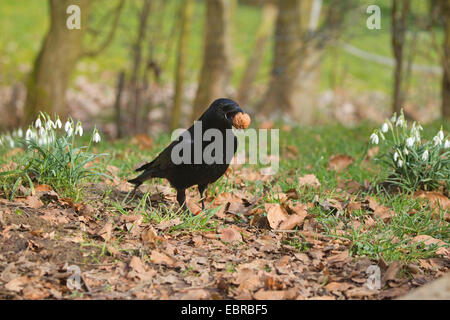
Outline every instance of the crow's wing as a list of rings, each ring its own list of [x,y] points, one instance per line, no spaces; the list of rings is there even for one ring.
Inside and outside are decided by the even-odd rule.
[[[192,150],[193,142],[190,138],[183,138],[180,136],[175,140],[167,147],[151,162],[140,167],[135,171],[151,171],[158,175],[163,174],[172,168],[176,166],[172,159],[172,152],[175,146],[182,149],[189,148]]]

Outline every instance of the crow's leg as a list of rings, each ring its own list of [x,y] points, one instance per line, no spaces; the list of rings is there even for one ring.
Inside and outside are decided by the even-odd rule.
[[[134,188],[131,194],[132,196],[136,195],[136,191],[142,183],[139,183],[135,184]]]
[[[205,185],[198,185],[198,189],[200,193],[202,205],[202,210],[206,209],[205,208],[204,199],[203,194],[204,192],[207,187],[206,183]]]
[[[189,213],[189,209],[187,208],[186,201],[185,189],[177,189],[177,200],[180,206],[184,211],[188,211]]]

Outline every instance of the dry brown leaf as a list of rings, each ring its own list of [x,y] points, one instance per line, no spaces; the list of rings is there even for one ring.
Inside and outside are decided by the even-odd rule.
[[[240,232],[233,228],[225,228],[220,230],[220,239],[225,242],[232,242],[236,241],[241,242],[242,240],[242,236],[240,233]]]
[[[136,134],[135,139],[137,140],[135,140],[138,145],[140,149],[148,149],[152,148],[153,144],[153,139],[146,134],[140,133],[141,134]]]
[[[439,239],[436,239],[428,235],[418,235],[411,240],[414,242],[422,242],[426,245],[429,246],[435,244],[439,245],[440,246],[445,246],[446,244],[445,242]]]
[[[165,264],[169,266],[173,266],[176,262],[177,261],[173,258],[167,255],[156,250],[154,250],[151,252],[150,261],[151,261],[156,264]]]
[[[110,219],[104,226],[97,234],[102,237],[105,241],[109,241],[111,238],[113,227],[112,221]]]
[[[208,291],[204,289],[194,289],[192,290],[188,290],[187,293],[182,296],[181,295],[181,300],[210,300],[211,298],[211,293]]]
[[[38,300],[43,299],[49,296],[50,294],[47,292],[39,288],[35,288],[35,287],[31,285],[27,285],[23,291],[23,297],[28,300]]]
[[[28,277],[24,275],[14,279],[5,284],[5,288],[8,290],[14,291],[16,292],[20,292],[26,284],[30,281]]]
[[[235,283],[239,285],[238,290],[238,291],[242,291],[246,290],[253,291],[258,289],[262,287],[264,285],[263,284],[258,273],[251,269],[247,268],[242,268],[236,275],[236,279]]]
[[[291,214],[293,215],[289,215],[287,219],[280,223],[279,228],[281,230],[291,230],[295,228],[297,226],[301,226],[306,215],[302,216],[295,214]]]
[[[342,282],[329,282],[325,287],[326,290],[330,292],[333,291],[345,291],[354,286],[350,283]]]
[[[265,205],[265,209],[267,212],[267,218],[269,222],[270,227],[273,229],[278,229],[279,225],[288,218],[288,215],[286,211],[280,204],[266,203]]]
[[[34,196],[28,196],[24,199],[17,200],[22,202],[29,207],[36,209],[38,209],[44,206],[43,202],[42,202],[38,196],[32,195]]]
[[[402,267],[402,263],[398,261],[395,261],[391,263],[386,271],[383,275],[383,280],[384,282],[388,281],[397,280],[397,275],[400,270]]]
[[[357,287],[359,288],[354,288],[347,291],[344,293],[350,298],[361,299],[367,297],[371,297],[379,294],[379,291],[377,290],[371,290],[367,288],[363,287]]]
[[[130,268],[131,268],[138,273],[144,273],[146,272],[145,265],[139,257],[135,256],[133,256],[129,264]]]
[[[156,232],[152,226],[150,226],[144,230],[141,235],[141,239],[145,242],[143,243],[153,244],[157,243],[160,241],[164,241],[164,238],[158,236]]]
[[[285,299],[285,291],[267,290],[262,289],[260,290],[254,294],[254,298],[257,300],[280,300]]]
[[[34,189],[35,192],[46,192],[51,191],[54,189],[50,186],[45,184],[41,184],[34,187]]]
[[[349,255],[349,254],[348,250],[345,250],[341,252],[327,257],[327,262],[332,265],[333,264],[347,262],[351,260],[351,258]]]
[[[340,172],[353,163],[354,159],[351,156],[345,155],[340,154],[335,156],[330,157],[329,164],[329,169],[334,170],[338,172]]]
[[[441,207],[441,208],[446,210],[450,210],[450,199],[441,193],[428,191],[419,191],[414,194],[415,199],[416,198],[426,199],[430,201],[430,206],[435,209]]]
[[[308,174],[298,178],[299,185],[302,186],[308,186],[316,188],[319,188],[321,185],[319,181],[315,175],[313,174]]]

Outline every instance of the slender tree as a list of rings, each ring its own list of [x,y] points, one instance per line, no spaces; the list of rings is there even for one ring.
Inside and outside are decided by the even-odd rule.
[[[184,93],[184,86],[186,78],[186,62],[188,54],[188,47],[191,30],[191,23],[194,6],[194,0],[185,0],[181,12],[181,23],[178,43],[177,58],[175,77],[175,89],[172,113],[171,122],[171,130],[178,128],[180,120],[181,109]]]
[[[404,67],[404,49],[407,19],[410,7],[410,0],[392,0],[392,30],[391,39],[395,62],[394,75],[394,86],[392,107],[393,111],[400,113],[404,99],[402,87],[403,83]]]
[[[450,120],[450,4],[448,0],[441,0],[441,6],[442,16],[444,23],[444,31],[443,54],[442,63],[443,67],[442,90],[442,115],[445,120]]]
[[[257,32],[255,45],[250,56],[249,56],[245,70],[238,89],[237,100],[240,104],[245,105],[248,101],[248,100],[252,85],[254,81],[260,66],[265,52],[265,49],[269,41],[273,31],[278,10],[275,4],[267,2],[263,5],[261,22]]]
[[[86,49],[83,45],[83,40],[88,29],[87,25],[88,19],[94,0],[49,0],[50,27],[44,39],[43,43],[35,61],[33,69],[27,84],[27,95],[25,107],[25,121],[28,123],[35,118],[39,111],[43,111],[49,113],[55,112],[62,116],[66,115],[65,93],[68,86],[69,80],[76,63],[84,56],[94,56],[106,48],[113,38],[118,22],[121,10],[123,6],[124,0],[119,1],[112,26],[106,38],[97,48],[91,49]],[[67,8],[71,5],[78,5],[80,9],[81,25],[81,29],[69,29],[66,24],[68,17]]]
[[[191,119],[195,120],[210,103],[217,98],[224,96],[230,75],[231,70],[230,63],[230,8],[231,2],[227,0],[207,0],[206,5],[205,41],[202,67],[200,73],[198,88],[195,97]]]

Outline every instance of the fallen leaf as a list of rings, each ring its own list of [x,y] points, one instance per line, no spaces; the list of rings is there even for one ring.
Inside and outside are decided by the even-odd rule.
[[[330,157],[329,164],[329,169],[334,170],[338,172],[340,172],[353,163],[354,159],[347,155],[345,155],[340,154],[335,156]]]
[[[145,265],[139,257],[135,256],[133,256],[129,264],[129,265],[132,269],[138,273],[142,273],[146,272],[145,267]]]
[[[225,228],[220,230],[220,239],[225,242],[232,242],[236,241],[241,242],[242,240],[242,236],[239,231],[238,231],[233,228]]]
[[[285,299],[285,291],[266,290],[262,289],[260,290],[254,294],[254,298],[257,300],[280,300]]]
[[[270,227],[273,229],[278,229],[279,225],[288,218],[288,215],[284,208],[279,204],[267,204],[266,202],[265,207],[266,212],[267,210],[267,218],[269,222]]]
[[[165,264],[169,266],[173,266],[176,262],[176,261],[174,258],[170,257],[167,255],[156,250],[154,250],[151,252],[150,261],[151,261],[156,264]]]
[[[306,215],[302,216],[295,214],[291,214],[293,215],[289,215],[287,219],[280,223],[279,228],[281,230],[291,230],[295,228],[297,226],[301,226]]]
[[[330,292],[333,291],[345,291],[352,287],[353,287],[353,285],[349,283],[343,282],[329,282],[325,287],[326,290]]]
[[[319,188],[321,185],[319,181],[315,175],[313,174],[308,174],[298,178],[299,185],[302,186],[310,186],[315,188]]]
[[[416,198],[426,199],[429,200],[430,206],[434,209],[441,207],[441,208],[446,210],[450,210],[450,199],[441,193],[429,191],[419,191],[414,194],[415,199]]]
[[[164,240],[165,239],[159,236],[158,236],[156,232],[152,226],[150,226],[144,230],[141,234],[141,238],[144,242],[145,243],[150,244],[154,244]]]
[[[142,133],[138,134],[137,133],[135,137],[136,141],[136,142],[141,150],[146,149],[150,149],[153,145],[153,139],[146,134]]]
[[[12,291],[19,292],[23,289],[24,285],[28,283],[29,281],[28,277],[24,275],[14,279],[5,284],[5,288]]]

